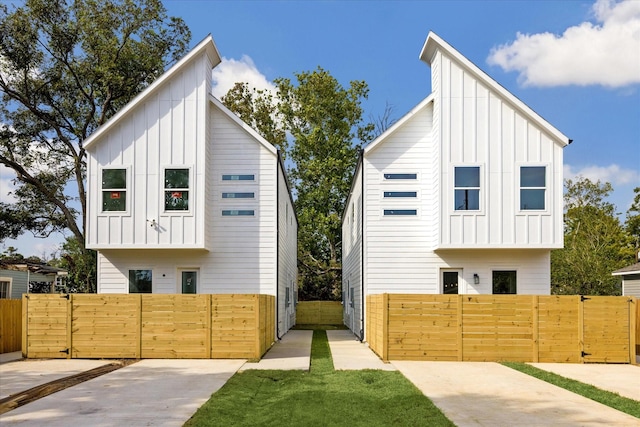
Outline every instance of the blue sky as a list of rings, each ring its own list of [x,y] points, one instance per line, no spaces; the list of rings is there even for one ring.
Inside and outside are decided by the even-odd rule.
[[[270,88],[272,80],[278,77],[294,78],[293,73],[322,67],[329,71],[346,87],[351,80],[365,80],[370,88],[369,98],[364,104],[366,119],[382,115],[387,102],[393,106],[393,116],[398,119],[430,93],[430,68],[417,58],[429,31],[433,31],[575,142],[564,150],[565,179],[579,175],[611,182],[615,190],[610,200],[624,214],[632,202],[634,186],[640,186],[640,0],[617,1],[478,1],[217,1],[163,0],[169,15],[182,17],[191,30],[193,47],[208,34],[212,34],[224,62],[214,70],[218,97],[237,80],[249,81],[255,87]],[[25,255],[48,253],[62,238],[36,240],[26,235],[15,241],[5,241],[4,246],[16,246]],[[7,174],[2,173],[2,194],[8,185]]]

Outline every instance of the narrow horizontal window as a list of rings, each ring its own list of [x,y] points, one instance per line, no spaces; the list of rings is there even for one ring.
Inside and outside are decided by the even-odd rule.
[[[389,192],[384,192],[384,197],[387,198],[413,198],[417,197],[417,192],[413,191],[387,191]]]
[[[254,216],[255,214],[254,210],[222,210],[222,216]]]
[[[383,175],[385,179],[394,180],[413,180],[417,179],[417,174],[415,173],[387,173]]]
[[[226,199],[247,198],[254,198],[256,195],[252,192],[223,192],[222,194],[222,198]]]
[[[251,174],[241,174],[237,175],[222,175],[222,180],[225,181],[251,181],[255,180],[255,175]]]
[[[417,210],[415,209],[397,209],[393,210],[384,210],[384,215],[387,216],[408,216],[417,215]]]

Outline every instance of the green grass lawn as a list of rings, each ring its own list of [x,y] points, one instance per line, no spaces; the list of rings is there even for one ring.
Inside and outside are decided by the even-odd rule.
[[[236,374],[198,410],[184,426],[368,426],[454,426],[436,406],[399,372],[370,370],[352,371],[335,371],[325,330],[315,330],[313,335],[310,372],[298,371],[267,371],[251,370]]]
[[[503,362],[504,365],[522,372],[544,381],[565,389],[593,400],[633,416],[640,418],[640,402],[634,400],[609,391],[603,390],[594,386],[587,384],[552,373],[521,362]]]

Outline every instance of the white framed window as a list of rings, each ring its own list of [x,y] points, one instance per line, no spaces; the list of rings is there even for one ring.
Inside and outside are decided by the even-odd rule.
[[[255,181],[255,175],[253,174],[223,174],[222,177],[222,181]]]
[[[384,191],[383,193],[383,197],[386,198],[416,198],[417,196],[417,191]]]
[[[383,176],[385,180],[416,180],[417,178],[417,173],[384,173]]]
[[[547,166],[542,165],[528,166],[520,166],[519,171],[519,207],[521,211],[546,211],[547,207]]]
[[[255,193],[253,192],[223,192],[222,194],[222,198],[225,199],[251,199],[255,198]]]
[[[0,277],[0,299],[10,299],[11,297],[12,285],[12,278],[8,277]]]
[[[481,211],[481,166],[454,166],[454,211]]]
[[[462,282],[462,269],[441,269],[441,288],[442,294],[456,294],[460,293]]]
[[[238,216],[251,217],[255,216],[255,210],[251,209],[231,209],[227,210],[222,210],[222,216]]]
[[[417,209],[384,209],[383,211],[383,215],[386,216],[417,216]]]
[[[191,185],[190,181],[191,175],[191,171],[189,167],[178,167],[168,166],[164,168],[163,179],[163,204],[165,213],[173,213],[186,212],[190,211],[190,189]]]
[[[128,172],[128,168],[103,168],[101,171],[101,213],[110,213],[127,212],[127,202]]]

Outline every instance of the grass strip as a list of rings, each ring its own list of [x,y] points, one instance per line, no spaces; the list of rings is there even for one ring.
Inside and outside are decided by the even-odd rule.
[[[312,346],[310,371],[269,371],[249,370],[236,374],[201,407],[185,425],[189,427],[214,426],[359,426],[365,427],[388,426],[454,426],[433,403],[399,372],[371,370],[351,371],[335,371],[325,331],[314,331]]]
[[[635,417],[640,418],[640,402],[600,388],[575,380],[520,362],[501,362],[506,366],[567,390],[585,397]]]

